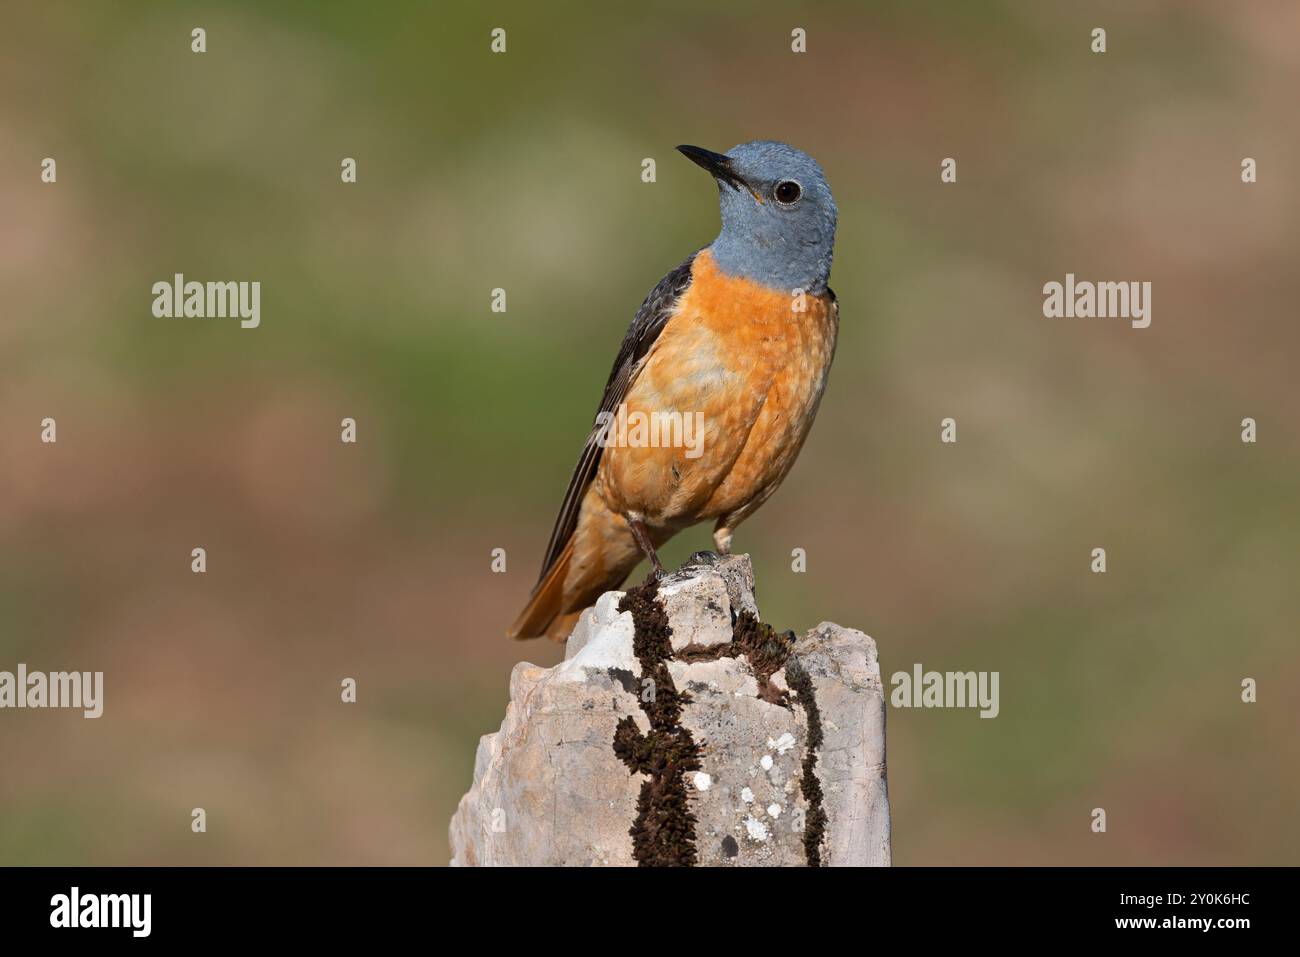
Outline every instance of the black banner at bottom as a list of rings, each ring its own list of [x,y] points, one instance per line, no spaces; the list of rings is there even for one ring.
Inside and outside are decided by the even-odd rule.
[[[495,943],[515,932],[535,938],[544,927],[574,921],[564,933],[598,934],[604,924],[622,935],[679,934],[701,925],[713,936],[733,921],[740,940],[785,936],[794,920],[810,935],[842,932],[876,940],[889,929],[920,934],[926,945],[950,939],[984,943],[1044,940],[1043,934],[1083,941],[1101,938],[1181,945],[1197,939],[1230,946],[1262,933],[1270,939],[1286,931],[1296,870],[1256,868],[989,868],[848,870],[698,869],[687,871],[581,871],[319,868],[12,868],[0,872],[0,923],[6,943],[35,940],[78,945],[202,942],[208,944],[293,940],[296,944],[399,941],[423,930],[485,931]]]

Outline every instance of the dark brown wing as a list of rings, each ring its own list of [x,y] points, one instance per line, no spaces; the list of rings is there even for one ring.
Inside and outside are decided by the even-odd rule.
[[[696,257],[694,253],[661,280],[645,299],[628,329],[612,368],[596,418],[598,420],[601,412],[613,413],[624,399],[639,369],[639,364],[656,340],[674,311],[678,300],[690,284],[692,263]],[[583,496],[596,473],[602,450],[597,440],[602,430],[598,422],[594,421],[563,500],[548,546],[539,578],[540,583],[559,556],[576,526]]]

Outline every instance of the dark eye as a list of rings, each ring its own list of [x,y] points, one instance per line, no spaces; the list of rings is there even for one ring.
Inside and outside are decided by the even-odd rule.
[[[787,180],[777,184],[774,193],[776,200],[783,205],[791,205],[795,203],[800,199],[802,192],[800,185],[796,182]]]

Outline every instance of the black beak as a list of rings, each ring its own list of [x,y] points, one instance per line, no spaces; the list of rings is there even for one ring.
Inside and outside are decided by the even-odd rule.
[[[676,149],[693,162],[710,173],[718,180],[737,190],[746,190],[759,199],[758,194],[734,169],[731,157],[692,145],[679,145]]]

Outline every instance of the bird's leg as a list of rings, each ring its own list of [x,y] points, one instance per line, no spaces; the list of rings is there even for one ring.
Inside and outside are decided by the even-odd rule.
[[[725,556],[730,554],[732,538],[732,529],[722,525],[718,525],[713,532],[714,541],[720,555]]]
[[[635,540],[642,551],[653,566],[653,578],[661,578],[665,575],[665,571],[651,542],[648,531],[643,523],[636,519],[629,519],[628,523]]]

